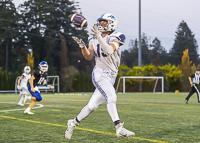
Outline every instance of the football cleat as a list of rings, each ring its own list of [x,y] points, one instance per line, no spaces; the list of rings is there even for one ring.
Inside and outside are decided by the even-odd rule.
[[[27,114],[35,114],[31,112],[30,111],[30,110],[25,110],[24,113]]]
[[[184,99],[185,103],[188,104],[188,100]]]
[[[128,137],[135,136],[135,133],[126,129],[123,127],[124,123],[119,123],[119,124],[115,126],[116,130],[116,133],[117,137]]]
[[[67,125],[68,123],[68,127],[65,133],[65,138],[69,140],[70,138],[71,140],[71,137],[75,128],[75,127],[79,125],[80,124],[76,122],[75,119],[72,119],[68,120],[68,121]]]
[[[16,104],[20,106],[24,106],[24,104],[20,103]]]

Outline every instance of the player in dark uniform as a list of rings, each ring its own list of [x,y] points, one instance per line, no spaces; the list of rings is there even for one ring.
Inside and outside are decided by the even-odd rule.
[[[36,102],[38,102],[42,100],[42,98],[39,90],[38,89],[38,85],[41,85],[42,84],[46,86],[47,87],[51,88],[51,85],[48,85],[46,81],[47,76],[48,66],[47,62],[43,61],[39,63],[39,69],[35,70],[34,75],[31,76],[33,77],[31,77],[28,85],[28,89],[30,93],[33,96],[31,97],[25,97],[24,102],[25,102],[25,104],[28,99],[30,100],[34,100],[32,102],[24,112],[24,113],[31,114],[35,114],[29,111],[38,103]]]
[[[200,80],[200,69],[197,69],[195,73],[190,76],[189,79],[191,86],[191,90],[187,97],[185,99],[185,103],[188,103],[190,97],[196,92],[197,94],[198,103],[200,103],[200,92],[198,87]]]

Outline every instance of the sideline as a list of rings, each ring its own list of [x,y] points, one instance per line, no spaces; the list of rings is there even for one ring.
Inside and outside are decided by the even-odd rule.
[[[23,121],[35,123],[50,125],[55,126],[63,127],[67,127],[67,125],[56,124],[47,122],[36,121],[27,119],[24,119],[13,117],[8,116],[0,115],[0,118],[14,119],[15,120]],[[76,129],[86,131],[98,133],[105,134],[113,135],[117,136],[116,135],[115,133],[100,131],[91,129],[76,127]],[[171,143],[169,142],[161,141],[157,140],[144,138],[140,137],[130,137],[134,139],[149,141],[151,142],[162,143]]]
[[[4,112],[13,111],[25,110],[27,108],[19,108],[21,109],[16,109],[4,110],[0,110],[0,112]],[[44,107],[44,105],[40,104],[37,103],[36,106],[38,107],[34,107],[31,109],[35,109]],[[0,104],[3,103],[12,104],[16,104],[17,106],[17,102],[0,102]],[[28,104],[30,104],[29,102]],[[27,103],[26,102],[26,104],[27,104]],[[37,106],[38,105],[40,106]]]

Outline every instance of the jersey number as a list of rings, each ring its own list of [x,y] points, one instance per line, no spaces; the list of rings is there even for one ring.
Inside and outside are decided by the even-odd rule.
[[[42,84],[42,82],[43,82],[45,78],[43,77],[42,76],[38,82],[38,84]]]
[[[103,57],[107,57],[107,56],[104,52],[103,54],[103,50],[100,48],[100,44],[97,44],[97,53],[99,58],[100,56],[100,51],[101,49],[101,53]]]

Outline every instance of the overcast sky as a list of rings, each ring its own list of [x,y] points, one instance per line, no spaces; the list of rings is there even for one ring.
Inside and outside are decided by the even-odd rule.
[[[174,42],[175,36],[175,31],[177,30],[178,26],[183,19],[186,22],[193,33],[194,34],[199,47],[200,45],[200,15],[199,17],[200,11],[200,0],[141,0],[141,15],[142,15],[141,19],[142,23],[141,28],[142,33],[145,33],[149,39],[149,45],[156,36],[161,42],[162,46],[164,46],[167,51],[172,48]],[[92,27],[95,22],[96,24],[96,19],[100,17],[104,13],[108,12],[113,14],[117,18],[118,22],[118,27],[117,31],[124,33],[126,37],[126,42],[122,49],[129,49],[129,43],[130,39],[134,39],[138,38],[138,15],[139,7],[138,9],[139,0],[122,0],[124,1],[118,0],[76,0],[76,2],[79,2],[79,6],[81,9],[83,16],[87,18],[88,24],[88,32]],[[12,0],[17,6],[25,0]]]

